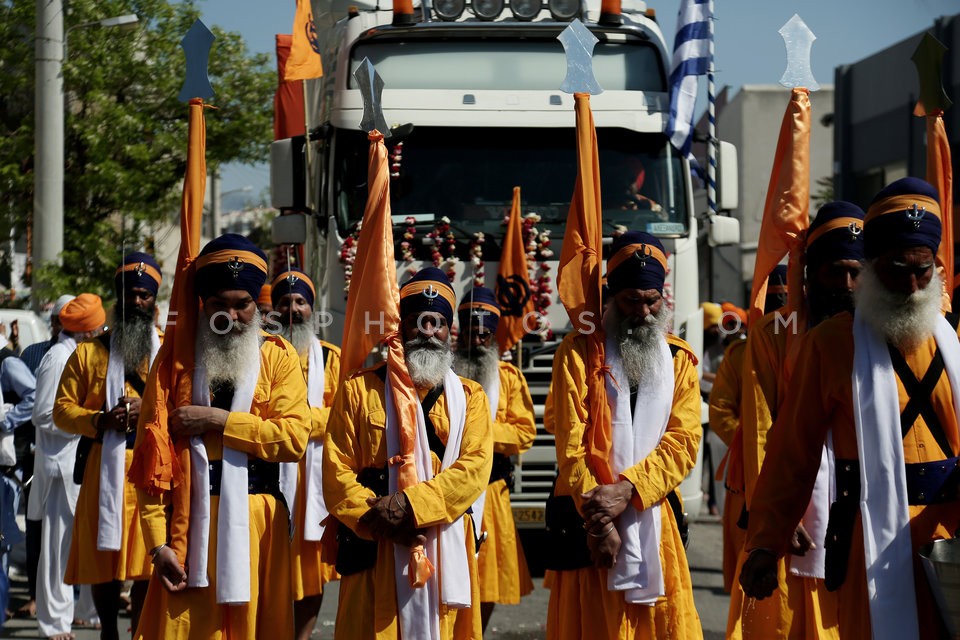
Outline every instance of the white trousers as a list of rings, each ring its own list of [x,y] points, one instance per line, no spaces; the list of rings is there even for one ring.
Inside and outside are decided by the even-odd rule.
[[[38,567],[36,592],[37,618],[40,634],[45,637],[49,637],[70,632],[74,614],[74,594],[73,587],[64,583],[64,578],[71,542],[74,515],[70,508],[62,478],[58,477],[51,482],[44,508],[42,522],[40,558]]]

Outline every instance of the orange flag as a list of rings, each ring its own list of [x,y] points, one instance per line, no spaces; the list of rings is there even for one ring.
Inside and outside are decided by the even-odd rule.
[[[373,348],[384,342],[388,347],[387,381],[392,393],[399,426],[400,454],[390,460],[389,465],[398,465],[398,491],[419,483],[415,459],[418,394],[407,370],[399,328],[399,290],[397,281],[390,201],[388,157],[381,132],[374,131],[369,134],[370,145],[368,165],[368,197],[361,226],[346,313],[341,363],[342,379],[361,367]],[[411,548],[409,574],[413,587],[422,587],[435,572],[422,546]]]
[[[194,288],[194,261],[199,252],[201,222],[206,182],[204,105],[202,99],[191,99],[189,103],[189,139],[186,177],[184,182],[180,220],[181,241],[164,339],[147,379],[133,460],[128,476],[135,485],[150,495],[157,495],[180,486],[174,506],[174,517],[171,521],[171,546],[181,559],[186,556],[187,517],[189,512],[189,449],[185,446],[175,446],[168,432],[168,415],[174,408],[191,403],[195,340],[198,314],[197,297]]]
[[[276,50],[278,74],[278,82],[274,98],[274,139],[278,140],[305,134],[305,117],[304,88],[302,82],[287,82],[285,78],[286,70],[292,47],[292,36],[287,34],[276,34]]]
[[[600,328],[601,310],[602,248],[602,211],[600,195],[599,160],[595,128],[588,94],[576,93],[575,99],[577,138],[578,172],[564,235],[558,270],[558,293],[575,329],[587,337],[587,394],[590,411],[586,427],[586,445],[588,462],[602,484],[612,483],[614,478],[609,462],[612,445],[610,408],[608,404],[605,383],[604,334]]]
[[[954,214],[952,202],[953,187],[952,164],[950,145],[945,129],[941,111],[937,109],[934,113],[926,115],[927,149],[926,158],[926,180],[938,190],[941,210],[942,236],[936,260],[944,269],[945,301],[945,310],[949,311],[954,289]]]
[[[508,351],[516,345],[527,332],[525,320],[528,314],[534,313],[534,302],[530,289],[526,247],[524,241],[520,197],[520,187],[514,187],[512,206],[505,236],[497,280],[496,295],[502,312],[497,331],[497,339],[500,353]]]
[[[798,328],[806,324],[800,321],[806,313],[802,303],[803,255],[806,231],[809,226],[809,194],[810,186],[809,169],[811,118],[809,90],[795,87],[783,118],[767,192],[757,250],[750,302],[750,323],[762,318],[768,278],[773,269],[785,256],[790,255],[788,270],[788,311],[798,313]]]
[[[299,80],[306,80],[322,77],[323,73],[317,29],[313,18],[310,0],[297,0],[297,7],[293,27],[293,39],[289,57],[287,61],[284,76],[284,81]]]

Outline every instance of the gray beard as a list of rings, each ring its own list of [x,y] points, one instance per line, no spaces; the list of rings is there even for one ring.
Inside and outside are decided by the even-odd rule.
[[[311,324],[305,322],[301,323],[285,324],[281,327],[280,335],[291,343],[300,355],[304,355],[308,352],[314,338]]]
[[[417,338],[404,343],[405,360],[411,379],[417,387],[431,389],[441,383],[453,362],[453,353],[450,347],[450,341],[444,342],[432,337],[425,339]]]
[[[490,348],[481,346],[477,347],[472,346],[467,350],[458,349],[454,361],[453,368],[456,373],[461,376],[479,383],[485,388],[498,381],[499,371],[499,355],[497,346]]]
[[[156,331],[150,318],[135,315],[121,322],[114,326],[113,331],[116,338],[116,343],[122,354],[125,370],[131,373],[138,372],[150,355],[152,344],[152,333]]]
[[[607,312],[610,316],[607,326],[612,327],[614,340],[619,350],[623,368],[631,387],[638,386],[641,382],[652,383],[657,382],[660,374],[661,343],[665,338],[670,319],[670,313],[664,303],[658,313],[648,315],[642,324],[634,326],[629,319],[623,317],[614,304]]]
[[[249,324],[236,323],[234,331],[221,335],[214,331],[208,318],[204,312],[199,313],[196,348],[197,360],[206,368],[209,383],[228,383],[235,388],[245,373],[252,367],[260,367],[260,347],[263,339],[260,334],[261,320],[260,314],[257,310]]]
[[[864,268],[855,292],[856,314],[863,318],[870,326],[889,342],[905,353],[912,353],[933,334],[935,324],[942,311],[942,279],[935,269],[927,286],[909,295],[892,292],[885,288],[876,273],[873,262],[868,262]]]

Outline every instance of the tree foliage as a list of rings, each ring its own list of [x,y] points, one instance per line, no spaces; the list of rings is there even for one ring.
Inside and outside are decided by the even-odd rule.
[[[187,107],[176,99],[183,81],[185,61],[179,42],[200,13],[192,0],[174,3],[163,0],[70,0],[64,20],[68,43],[63,69],[65,92],[65,229],[63,266],[44,265],[35,277],[34,290],[48,300],[63,291],[108,293],[122,251],[152,250],[150,232],[161,221],[177,219],[180,191],[186,167]],[[0,0],[0,234],[22,235],[32,210],[33,180],[34,0]],[[210,56],[209,73],[215,94],[206,113],[208,170],[222,163],[262,161],[272,135],[272,100],[276,79],[269,55],[249,53],[240,35],[211,27],[216,37]],[[98,27],[71,28],[126,13],[136,13],[141,21],[133,32]]]

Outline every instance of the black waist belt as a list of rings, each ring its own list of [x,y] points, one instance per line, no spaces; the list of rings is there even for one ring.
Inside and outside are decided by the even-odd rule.
[[[352,575],[373,568],[376,563],[378,542],[360,537],[351,529],[342,523],[339,523],[337,534],[338,545],[335,565],[337,572],[343,575]],[[367,467],[358,472],[357,480],[361,485],[371,490],[378,496],[384,496],[389,493],[388,472],[386,467],[380,468]]]
[[[959,457],[953,457],[941,461],[921,463],[909,463],[905,465],[908,500],[909,505],[928,505],[949,502],[955,499],[957,482],[960,482],[960,469],[958,465]]]
[[[248,494],[269,494],[280,497],[279,472],[279,463],[267,462],[259,459],[251,458],[247,463],[248,475]],[[209,473],[210,495],[220,496],[221,492],[222,460],[210,460],[209,465]]]
[[[512,491],[514,487],[514,465],[509,456],[503,454],[493,453],[493,465],[491,471],[489,482],[491,484],[499,480],[505,480],[508,489]]]

